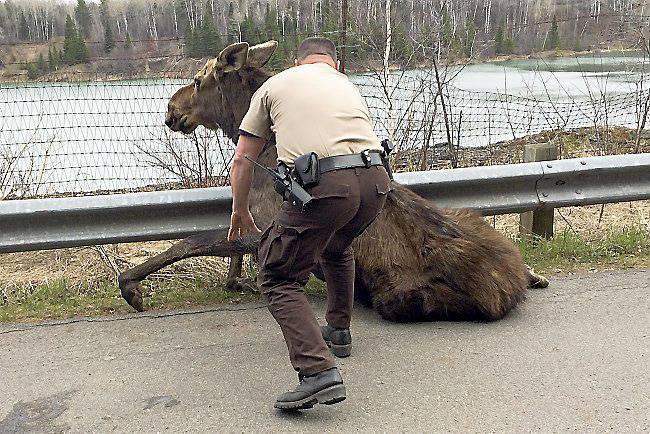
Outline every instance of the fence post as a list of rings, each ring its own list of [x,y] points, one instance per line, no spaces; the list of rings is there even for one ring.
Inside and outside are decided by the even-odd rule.
[[[340,41],[339,72],[345,74],[346,70],[347,39],[348,12],[348,0],[342,0],[341,7],[341,26],[342,30],[340,34]]]
[[[520,215],[520,235],[522,238],[541,237],[548,239],[553,237],[554,208],[527,212]],[[524,162],[533,162],[555,160],[558,158],[558,150],[557,146],[549,143],[543,144],[533,144],[524,146]]]

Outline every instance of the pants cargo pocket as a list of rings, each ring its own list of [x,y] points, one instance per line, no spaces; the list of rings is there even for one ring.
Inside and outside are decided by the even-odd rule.
[[[355,237],[359,236],[365,232],[379,216],[385,203],[387,195],[391,190],[389,179],[387,182],[379,182],[375,184],[376,195],[374,199],[376,201],[373,205],[376,211],[370,215],[368,219],[360,228]]]
[[[294,273],[293,269],[300,246],[299,239],[301,233],[305,232],[308,228],[296,227],[298,228],[287,227],[274,223],[262,238],[259,251],[259,258],[260,268],[266,272],[270,272],[276,275],[284,277],[291,277]]]
[[[269,242],[269,235],[275,224],[274,222],[264,230],[261,236],[259,245],[257,259],[258,257],[258,265],[262,265],[265,259],[268,254]]]

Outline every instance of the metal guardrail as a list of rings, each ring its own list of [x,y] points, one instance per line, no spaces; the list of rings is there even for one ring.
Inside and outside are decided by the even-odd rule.
[[[650,153],[559,160],[496,166],[489,166],[396,174],[395,179],[422,196],[431,200],[439,206],[453,208],[472,208],[485,215],[517,213],[544,208],[552,208],[642,200],[650,198]]]
[[[229,187],[109,195],[74,198],[17,200],[0,202],[0,252],[13,252],[123,242],[182,238],[189,235],[228,227],[230,218],[231,192]],[[395,174],[395,180],[442,207],[457,208],[472,208],[485,215],[516,213],[537,209],[642,200],[650,198],[650,154],[634,154],[518,164]]]

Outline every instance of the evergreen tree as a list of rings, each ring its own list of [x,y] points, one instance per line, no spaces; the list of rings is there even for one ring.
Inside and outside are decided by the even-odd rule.
[[[270,8],[268,2],[267,4],[264,21],[265,32],[263,40],[275,40],[279,42],[279,45],[282,45],[281,29],[278,23],[278,18],[277,11]],[[272,69],[278,69],[282,66],[283,62],[280,55],[278,55],[286,50],[286,46],[284,47],[280,46],[276,53],[272,56],[267,65]]]
[[[27,66],[27,75],[30,80],[33,80],[39,77],[40,75],[38,68],[34,63],[29,63]]]
[[[105,53],[109,53],[114,49],[116,44],[114,39],[112,29],[108,22],[104,28],[104,51]]]
[[[240,25],[238,21],[235,16],[235,7],[233,2],[229,2],[229,6],[227,20],[228,20],[227,39],[227,43],[230,44],[235,43],[240,41]]]
[[[40,53],[37,61],[37,65],[36,65],[39,72],[40,73],[48,72],[47,71],[48,69],[42,53]]]
[[[88,49],[83,38],[78,31],[70,15],[67,15],[66,20],[64,43],[62,59],[64,63],[71,65],[88,61],[89,55]]]
[[[451,45],[453,38],[453,32],[450,18],[445,8],[442,15],[442,22],[441,41],[443,44],[448,46]]]
[[[398,62],[403,66],[406,67],[415,61],[413,46],[409,41],[404,27],[401,26],[394,29],[392,37],[392,45],[393,49],[391,50],[392,56],[391,61]]]
[[[333,41],[336,46],[340,46],[340,10],[338,7],[338,1],[333,4],[332,0],[323,0],[319,3],[320,7],[320,14],[322,18],[320,22],[320,32],[325,35],[331,40]]]
[[[281,38],[281,30],[278,23],[278,18],[277,11],[271,8],[269,4],[267,3],[264,22],[265,32],[264,39],[269,40],[274,40],[279,41]]]
[[[92,28],[92,21],[89,8],[84,0],[77,0],[77,5],[75,8],[75,18],[79,27],[79,33],[81,36],[81,38],[87,38],[90,36]]]
[[[77,56],[76,49],[77,32],[76,27],[70,15],[67,15],[66,19],[64,40],[63,51],[63,59],[66,64],[73,64],[75,61]]]
[[[186,57],[201,57],[198,54],[197,44],[196,37],[194,30],[188,25],[185,36],[185,51],[184,53]]]
[[[75,42],[77,55],[77,63],[85,63],[89,61],[90,54],[89,50],[81,33],[82,32],[78,32]]]
[[[112,29],[109,8],[108,4],[108,0],[101,0],[100,7],[100,11],[101,21],[104,28],[104,49],[105,53],[109,53],[111,51],[115,48],[115,42]]]
[[[59,50],[55,47],[54,50],[56,61],[57,68],[64,63],[63,54],[63,49]]]
[[[124,44],[124,49],[127,50],[131,50],[133,47],[133,43],[129,33],[127,31]]]
[[[495,53],[498,54],[504,54],[505,48],[504,27],[502,23],[501,22],[497,28],[495,36]]]
[[[497,29],[495,37],[495,54],[513,54],[515,46],[514,42],[512,38],[508,33],[506,26],[506,20],[504,19]]]
[[[557,18],[554,16],[549,33],[548,34],[545,49],[550,50],[556,50],[560,48],[560,42],[559,27],[557,22]]]
[[[28,25],[24,12],[21,12],[20,17],[18,32],[18,35],[19,39],[25,41],[29,39],[30,34]]]
[[[515,45],[514,41],[511,36],[507,36],[504,42],[504,53],[506,54],[510,54],[514,53],[515,49]]]
[[[222,42],[215,24],[209,2],[207,2],[205,6],[205,10],[202,23],[200,28],[198,31],[198,38],[195,34],[195,41],[197,54],[201,57],[209,56],[212,57],[216,56],[222,48]]]
[[[466,25],[466,34],[465,39],[463,45],[463,51],[466,57],[471,58],[473,54],[473,46],[475,41],[476,35],[476,28],[474,23],[470,18]]]
[[[251,45],[254,45],[260,43],[260,39],[258,33],[258,31],[254,22],[250,16],[247,16],[244,20],[240,25],[241,33],[241,40],[247,42]]]
[[[176,18],[177,22],[178,30],[183,31],[180,29],[185,29],[186,32],[190,26],[189,19],[187,14],[186,5],[184,0],[175,0],[173,5]],[[179,36],[179,33],[177,33],[173,36]]]
[[[293,52],[297,47],[296,26],[292,16],[292,12],[289,11],[284,18],[283,28],[284,32],[280,39],[279,50],[283,56],[286,61],[291,61],[293,58]]]
[[[574,47],[573,50],[577,52],[583,51],[584,47],[583,49],[582,41],[579,35],[575,39],[574,43]]]
[[[56,54],[55,54],[52,46],[50,45],[48,49],[48,62],[49,70],[56,70],[56,62],[55,58]]]

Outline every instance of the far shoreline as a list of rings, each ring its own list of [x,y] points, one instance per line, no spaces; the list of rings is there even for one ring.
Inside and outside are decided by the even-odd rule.
[[[54,73],[46,74],[39,78],[32,80],[28,79],[26,70],[18,74],[6,75],[0,71],[0,84],[40,84],[83,82],[108,82],[162,79],[190,80],[193,73],[201,67],[209,58],[199,59],[185,58],[183,67],[175,70],[146,71],[134,74],[116,74],[86,71],[79,69],[80,65],[76,65]],[[615,49],[599,49],[578,51],[566,50],[545,51],[528,54],[516,54],[467,59],[450,62],[447,66],[458,67],[483,64],[496,64],[520,60],[537,60],[592,56],[600,54],[613,55],[628,55],[632,53],[637,53],[645,58],[642,50],[627,48]],[[352,74],[365,74],[381,70],[381,66],[373,70],[366,68],[351,69],[346,72]],[[410,69],[418,69],[431,68],[431,65],[413,65]],[[103,61],[99,59],[84,65],[92,67],[99,64]],[[393,71],[402,69],[399,65],[393,65],[389,68]],[[152,57],[149,61],[157,61],[161,57]],[[195,69],[189,69],[193,63]]]

